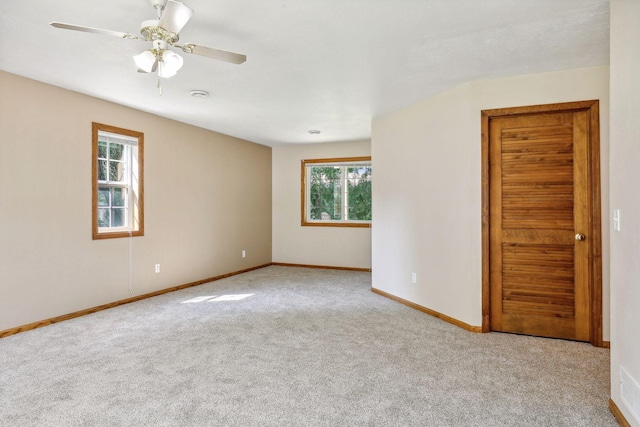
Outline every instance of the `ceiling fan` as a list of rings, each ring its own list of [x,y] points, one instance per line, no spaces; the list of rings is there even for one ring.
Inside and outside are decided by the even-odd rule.
[[[113,36],[120,38],[147,41],[152,42],[152,48],[145,51],[133,57],[138,68],[138,72],[147,73],[156,72],[158,77],[167,78],[174,76],[183,64],[183,58],[168,48],[171,46],[180,49],[186,53],[193,54],[236,64],[240,64],[246,61],[246,55],[219,49],[189,43],[179,44],[179,33],[195,12],[181,2],[172,0],[149,0],[157,12],[157,19],[141,22],[140,35],[90,27],[58,22],[51,22],[50,25],[57,28]]]

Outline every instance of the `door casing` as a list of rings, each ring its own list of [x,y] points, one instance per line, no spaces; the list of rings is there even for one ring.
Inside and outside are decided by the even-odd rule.
[[[491,331],[490,316],[491,301],[490,284],[490,204],[489,127],[490,121],[495,118],[522,115],[540,114],[552,112],[565,112],[586,111],[589,118],[588,165],[588,196],[590,200],[589,226],[588,231],[590,238],[589,254],[588,258],[589,272],[590,327],[589,340],[593,346],[604,347],[602,327],[603,323],[602,302],[602,243],[601,220],[600,150],[599,100],[583,101],[483,110],[481,114],[482,172],[482,289],[482,331],[487,332]]]

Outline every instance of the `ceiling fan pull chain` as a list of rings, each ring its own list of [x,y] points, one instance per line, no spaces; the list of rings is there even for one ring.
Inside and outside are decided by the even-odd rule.
[[[159,96],[162,96],[162,91],[161,80],[159,76],[157,82],[157,87],[159,91]]]

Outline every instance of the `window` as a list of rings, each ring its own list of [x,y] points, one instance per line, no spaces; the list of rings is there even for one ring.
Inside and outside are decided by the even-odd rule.
[[[302,160],[302,226],[335,226],[358,227],[370,227],[372,216],[371,191],[372,177],[371,157],[356,157],[350,158]]]
[[[92,123],[92,225],[93,239],[113,238],[144,235],[143,206],[143,155],[144,137],[142,133],[97,123]]]

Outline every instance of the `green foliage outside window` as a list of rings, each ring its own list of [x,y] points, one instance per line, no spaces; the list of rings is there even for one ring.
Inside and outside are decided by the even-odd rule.
[[[310,182],[310,219],[315,220],[341,220],[342,204],[341,177],[342,169],[339,167],[329,166],[311,167]]]
[[[318,166],[310,166],[308,175],[310,188],[309,193],[309,220],[330,221],[350,220],[361,221],[368,221],[372,220],[371,199],[371,165],[347,165],[343,166],[333,165],[322,165]]]
[[[372,219],[371,182],[371,167],[352,167],[347,169],[348,173],[348,218],[352,220],[366,220],[370,221]]]

